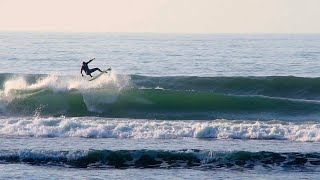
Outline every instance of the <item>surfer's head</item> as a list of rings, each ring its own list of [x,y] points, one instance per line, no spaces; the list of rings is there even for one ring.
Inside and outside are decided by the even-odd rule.
[[[84,65],[87,63],[83,62],[83,66]]]

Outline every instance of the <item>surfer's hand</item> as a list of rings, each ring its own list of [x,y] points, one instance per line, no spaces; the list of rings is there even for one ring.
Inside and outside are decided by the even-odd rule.
[[[84,76],[82,73],[82,78]]]

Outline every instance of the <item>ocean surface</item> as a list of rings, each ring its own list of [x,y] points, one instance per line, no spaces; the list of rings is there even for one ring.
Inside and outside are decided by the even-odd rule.
[[[0,179],[320,179],[320,34],[165,34],[143,33],[56,33],[34,32],[0,32]],[[89,64],[90,68],[98,67],[104,70],[112,66],[112,71],[91,82],[89,76],[81,77],[80,70],[82,62],[97,58]]]

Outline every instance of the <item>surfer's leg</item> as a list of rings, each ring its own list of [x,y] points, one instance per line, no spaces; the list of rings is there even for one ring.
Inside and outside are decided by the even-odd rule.
[[[99,72],[103,72],[98,68],[92,68],[94,69],[90,69],[90,73],[92,73],[98,70]]]
[[[86,72],[86,75],[90,75],[88,76],[92,77],[90,70]]]

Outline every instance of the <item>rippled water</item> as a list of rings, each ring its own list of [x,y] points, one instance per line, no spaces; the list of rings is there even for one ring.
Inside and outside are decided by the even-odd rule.
[[[65,74],[72,75],[79,74],[81,62],[95,57],[96,59],[91,66],[107,67],[111,66],[121,74],[136,74],[152,76],[223,76],[265,76],[286,75],[318,77],[320,65],[319,57],[320,39],[320,34],[209,34],[205,35],[189,34],[134,34],[112,33],[0,33],[0,64],[2,68],[0,72],[6,73],[11,72],[26,73]]]

